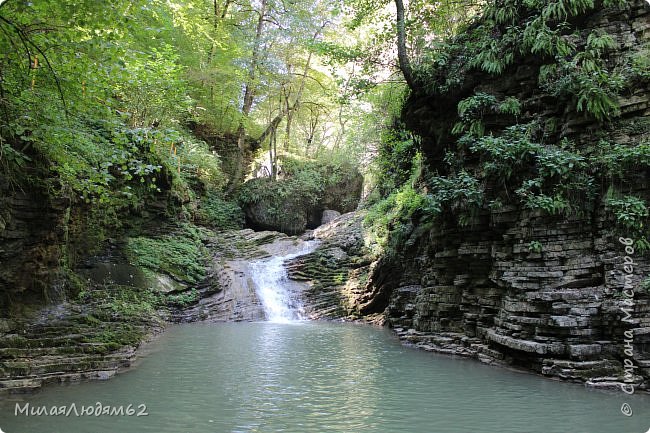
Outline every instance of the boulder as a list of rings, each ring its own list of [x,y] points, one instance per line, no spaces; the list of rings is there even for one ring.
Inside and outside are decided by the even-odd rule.
[[[319,203],[322,210],[328,209],[340,212],[341,214],[351,212],[356,210],[363,191],[363,176],[357,172],[350,176],[342,176],[341,180],[325,188],[321,199]]]
[[[291,235],[301,234],[307,229],[314,229],[325,223],[334,219],[342,213],[350,212],[356,209],[362,194],[363,178],[359,172],[355,171],[345,175],[341,175],[341,179],[320,189],[290,178],[273,181],[268,178],[256,178],[245,183],[240,194],[240,199],[243,203],[247,225],[253,229],[278,231]]]
[[[256,230],[266,230],[277,231],[292,235],[301,234],[306,230],[308,222],[308,216],[309,208],[302,203],[299,197],[288,197],[284,200],[276,207],[273,199],[267,199],[263,198],[257,202],[248,204],[244,206],[247,225]]]

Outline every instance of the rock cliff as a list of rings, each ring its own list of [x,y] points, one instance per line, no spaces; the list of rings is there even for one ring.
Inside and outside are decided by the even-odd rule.
[[[485,362],[514,365],[554,378],[587,382],[594,386],[611,387],[626,381],[646,389],[650,375],[650,298],[645,287],[650,267],[647,250],[629,245],[639,233],[617,223],[608,204],[608,190],[615,187],[649,202],[648,165],[638,160],[618,181],[600,178],[594,166],[595,191],[589,200],[569,199],[570,213],[535,209],[512,197],[524,174],[480,178],[485,196],[499,206],[480,206],[471,212],[460,212],[461,206],[447,206],[434,221],[413,217],[392,254],[372,258],[364,248],[360,217],[351,225],[349,214],[330,224],[330,232],[343,225],[346,235],[321,235],[334,239],[352,239],[356,246],[339,253],[325,241],[322,248],[290,265],[292,278],[314,280],[310,297],[317,305],[327,299],[330,305],[317,308],[325,317],[380,315],[405,340],[424,349],[477,358]],[[404,107],[403,119],[409,129],[420,136],[425,172],[451,176],[450,166],[461,165],[466,172],[479,173],[483,162],[480,155],[472,154],[452,130],[463,119],[458,104],[477,94],[499,101],[515,98],[520,108],[514,116],[487,109],[481,113],[479,137],[501,137],[507,127],[515,124],[534,125],[541,130],[536,137],[545,149],[558,149],[569,140],[582,155],[594,153],[605,140],[620,148],[645,149],[650,138],[650,88],[647,79],[632,82],[618,97],[619,112],[606,122],[580,110],[575,96],[553,93],[541,83],[540,72],[553,60],[543,55],[521,55],[498,75],[462,66],[466,58],[452,52],[436,79],[446,84],[424,86],[414,91]],[[590,34],[610,35],[615,46],[605,60],[611,71],[627,57],[644,52],[650,40],[650,6],[639,0],[604,9],[600,3],[594,10],[572,20],[564,35],[577,47],[585,47]],[[541,169],[534,163],[514,169],[531,172]],[[436,194],[436,184],[426,186],[427,195]],[[335,280],[342,273],[348,283]],[[641,223],[647,227],[647,213]]]
[[[473,214],[468,221],[461,221],[456,214],[447,214],[422,235],[405,246],[398,260],[388,261],[375,272],[386,276],[378,293],[391,293],[378,301],[373,311],[384,309],[388,323],[409,340],[427,349],[446,351],[524,367],[544,375],[605,385],[628,379],[645,387],[650,376],[650,304],[648,294],[641,286],[650,269],[647,255],[618,241],[633,236],[628,229],[618,226],[606,208],[606,191],[597,191],[592,209],[567,215],[551,215],[544,211],[529,209],[517,202]],[[618,146],[638,147],[650,139],[650,89],[646,80],[636,83],[617,98],[621,116],[610,122],[599,122],[577,109],[574,100],[551,94],[541,83],[540,69],[550,61],[543,56],[524,56],[497,77],[484,72],[471,72],[453,92],[418,91],[408,100],[403,116],[409,128],[422,136],[422,149],[430,168],[444,170],[443,155],[458,144],[451,132],[460,100],[484,92],[501,100],[511,96],[519,101],[522,109],[515,122],[520,124],[533,121],[546,125],[544,140],[547,144],[569,139],[582,149],[606,139]],[[612,64],[650,42],[650,6],[644,1],[632,1],[620,8],[600,8],[571,23],[575,45],[586,44],[587,34],[608,34],[615,42],[616,49],[606,60]],[[625,190],[647,200],[650,196],[647,165],[625,173]],[[496,134],[514,121],[496,113],[482,118],[486,133]],[[499,197],[508,186],[487,178],[486,190]],[[625,376],[624,363],[633,359],[637,374]],[[626,259],[635,261],[633,269],[626,268]],[[478,163],[470,157],[464,163],[469,166]],[[627,297],[634,287],[634,297]]]

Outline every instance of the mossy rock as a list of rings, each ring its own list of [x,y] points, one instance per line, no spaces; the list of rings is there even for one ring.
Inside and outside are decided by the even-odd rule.
[[[312,229],[320,226],[323,213],[327,209],[345,213],[356,209],[362,193],[363,178],[357,169],[348,164],[325,163],[316,161],[301,161],[285,158],[283,178],[278,180],[267,178],[256,178],[245,183],[239,193],[239,198],[245,212],[247,225],[253,229],[278,231],[291,235],[302,234],[307,228]]]
[[[249,226],[257,230],[269,230],[282,232],[291,235],[303,233],[306,229],[308,224],[308,217],[313,204],[298,194],[283,198],[275,195],[271,192],[260,200],[246,205],[245,208],[246,219]],[[275,188],[269,183],[268,187],[271,191]]]

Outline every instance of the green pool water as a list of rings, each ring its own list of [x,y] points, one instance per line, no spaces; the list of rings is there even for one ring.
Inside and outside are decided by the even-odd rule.
[[[486,433],[644,433],[650,428],[650,397],[589,390],[580,385],[555,382],[535,376],[483,365],[477,362],[427,353],[402,346],[390,332],[369,326],[315,322],[265,323],[198,324],[173,326],[153,344],[138,366],[109,380],[47,387],[35,395],[6,398],[0,402],[0,427],[5,433],[75,432],[224,432],[305,432]],[[146,411],[147,416],[102,415],[38,416],[15,415],[16,407],[70,407],[95,406],[98,401],[105,407],[133,406],[135,412]],[[624,417],[619,410],[625,401],[635,410],[632,417]]]

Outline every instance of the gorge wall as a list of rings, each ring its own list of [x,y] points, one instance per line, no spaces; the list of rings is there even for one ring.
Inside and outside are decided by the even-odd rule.
[[[415,212],[406,224],[393,252],[374,258],[363,241],[362,215],[347,215],[315,234],[324,241],[320,250],[289,265],[291,278],[313,280],[312,290],[307,293],[319,317],[381,317],[404,339],[424,349],[476,358],[485,362],[514,365],[552,377],[610,387],[626,380],[646,389],[650,375],[650,298],[646,287],[650,264],[647,250],[623,244],[618,238],[641,240],[648,234],[620,225],[608,205],[609,189],[616,188],[649,202],[650,193],[647,145],[650,138],[650,87],[647,79],[635,80],[617,97],[621,115],[602,122],[578,109],[575,96],[554,94],[541,84],[540,69],[554,60],[544,55],[520,55],[498,75],[466,67],[467,53],[453,51],[435,75],[415,89],[406,103],[402,118],[408,128],[420,136],[424,171],[452,179],[451,166],[460,165],[463,171],[480,175],[483,157],[471,152],[452,131],[461,117],[458,104],[474,95],[491,95],[496,102],[515,97],[522,109],[514,116],[485,109],[479,118],[486,137],[502,137],[508,125],[533,125],[541,131],[533,134],[544,149],[560,150],[562,140],[569,140],[581,155],[595,154],[604,140],[621,149],[644,149],[619,180],[602,179],[593,167],[596,185],[591,200],[572,199],[568,186],[571,213],[532,209],[515,196],[516,183],[501,176],[485,176],[479,179],[485,197],[500,200],[500,206],[481,205],[469,213],[457,199],[432,221]],[[627,57],[646,51],[650,37],[650,5],[641,0],[606,9],[599,3],[592,11],[572,19],[564,36],[581,49],[593,31],[610,35],[615,45],[604,61],[611,72]],[[523,172],[541,170],[536,162],[515,168],[514,179],[521,182]],[[435,194],[437,185],[420,181],[427,196]],[[636,368],[625,371],[624,364],[632,360]],[[641,217],[641,225],[647,227],[647,213]],[[505,37],[495,29],[490,38]]]
[[[650,298],[641,286],[650,269],[647,253],[627,251],[618,238],[633,237],[627,229],[618,226],[606,207],[606,192],[601,186],[591,211],[569,215],[552,215],[511,202],[499,208],[479,211],[463,222],[455,215],[446,215],[422,235],[406,243],[398,260],[387,261],[374,273],[383,286],[377,293],[385,295],[372,309],[385,308],[386,320],[406,338],[426,348],[474,356],[482,359],[518,365],[549,376],[608,384],[625,378],[640,384],[650,378]],[[606,138],[617,146],[640,146],[650,141],[650,88],[647,80],[636,82],[619,96],[620,116],[615,121],[602,123],[577,110],[574,100],[553,96],[540,85],[540,68],[549,62],[545,56],[524,56],[497,77],[484,72],[469,72],[452,92],[416,90],[407,102],[403,117],[409,128],[422,136],[422,150],[430,169],[444,171],[443,155],[458,145],[451,132],[460,100],[483,91],[501,100],[512,96],[522,103],[517,123],[536,121],[545,126],[544,141],[552,144],[568,138],[583,149]],[[597,8],[592,12],[573,21],[570,36],[578,46],[584,45],[588,34],[595,31],[610,35],[617,45],[606,61],[612,66],[635,50],[644,50],[650,40],[650,5],[643,1],[631,1],[619,8]],[[641,164],[626,173],[625,191],[649,200],[648,167]],[[486,132],[498,134],[509,122],[499,115],[488,115],[482,118]],[[630,283],[636,290],[633,300],[626,297],[624,293],[625,255],[635,261]],[[625,357],[634,359],[637,374],[625,376],[623,366]],[[489,178],[485,189],[498,196],[505,186]],[[625,354],[625,339],[633,334],[633,357]],[[468,166],[477,163],[470,157],[463,162]],[[622,309],[630,308],[631,319]]]
[[[0,311],[5,311],[16,301],[26,302],[30,299],[46,299],[57,295],[51,290],[58,271],[65,239],[64,226],[65,211],[67,204],[62,200],[53,204],[44,194],[37,191],[22,190],[4,194],[0,200],[0,262],[2,266],[0,273]]]
[[[161,220],[172,200],[169,194],[169,183],[162,174],[157,181],[163,192],[157,196],[148,196],[142,199],[142,207],[137,211],[123,209],[113,214],[108,209],[74,202],[64,194],[54,195],[45,187],[49,182],[56,184],[56,175],[35,166],[27,168],[35,182],[5,178],[0,174],[0,271],[0,318],[22,315],[32,309],[63,301],[68,295],[74,295],[73,280],[71,276],[73,269],[106,247],[106,239],[114,240],[127,230],[153,220]]]

